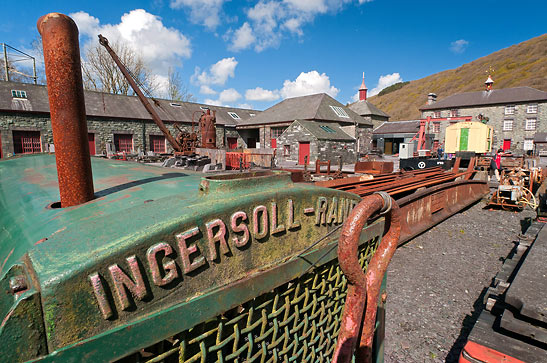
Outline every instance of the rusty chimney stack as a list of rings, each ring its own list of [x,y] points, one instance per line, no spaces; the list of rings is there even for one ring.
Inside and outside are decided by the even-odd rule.
[[[47,82],[50,111],[61,201],[61,207],[68,207],[84,203],[94,198],[94,193],[89,146],[79,48],[78,29],[74,21],[68,16],[58,13],[51,13],[41,17],[37,23],[37,27],[42,37],[44,58]]]
[[[363,74],[362,85],[360,86],[359,93],[359,100],[362,101],[366,101],[367,97],[367,90],[364,79],[364,71]]]

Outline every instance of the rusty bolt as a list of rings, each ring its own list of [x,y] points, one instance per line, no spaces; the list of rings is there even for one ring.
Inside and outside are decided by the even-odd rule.
[[[25,276],[21,275],[19,275],[11,278],[9,284],[11,293],[13,294],[27,290],[28,288]]]

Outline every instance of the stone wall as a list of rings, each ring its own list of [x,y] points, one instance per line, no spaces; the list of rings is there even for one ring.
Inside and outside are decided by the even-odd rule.
[[[324,161],[329,160],[333,163],[337,163],[341,155],[344,163],[354,163],[356,159],[355,146],[355,141],[345,141],[319,140],[298,122],[294,122],[277,140],[277,145],[276,158],[278,162],[285,162],[298,164],[299,154],[299,142],[310,142],[310,162],[314,162],[319,159]],[[285,154],[285,146],[289,146],[289,154]]]
[[[163,135],[158,126],[151,121],[123,119],[111,119],[92,117],[87,117],[88,132],[95,134],[95,154],[106,154],[106,144],[114,144],[114,134],[129,134],[133,136],[133,150],[150,151],[150,135]],[[40,131],[42,151],[48,151],[48,144],[53,144],[53,138],[49,114],[37,114],[21,112],[0,112],[0,133],[3,157],[14,154],[13,131]],[[220,149],[226,146],[226,137],[238,137],[238,144],[242,143],[239,133],[233,128],[226,128],[222,125],[216,125],[217,145]],[[166,123],[167,128],[174,137],[179,132],[174,128],[172,123]],[[178,123],[179,127],[187,132],[191,132],[191,124]],[[166,140],[166,152],[173,152],[170,145]],[[198,125],[194,131],[199,132]]]
[[[492,126],[494,131],[493,138],[493,150],[503,146],[504,139],[511,139],[511,151],[519,153],[523,152],[524,142],[527,139],[533,139],[536,132],[547,132],[547,102],[528,102],[530,103],[506,104],[515,106],[515,110],[514,115],[505,115],[505,105],[497,105],[478,107],[467,107],[458,109],[460,117],[467,116],[471,116],[473,121],[479,121],[478,116],[480,114],[484,117],[488,117],[488,125]],[[435,139],[444,142],[446,127],[450,125],[450,121],[440,121],[440,132],[435,133]],[[536,130],[525,130],[526,120],[531,118],[536,118]],[[504,120],[513,120],[513,129],[510,131],[503,131]],[[537,113],[531,114],[526,112],[527,104],[537,104]],[[424,111],[421,116],[425,118],[428,116],[434,117],[435,111]],[[441,110],[441,117],[450,117],[450,110]],[[429,131],[433,132],[433,126],[431,123]]]

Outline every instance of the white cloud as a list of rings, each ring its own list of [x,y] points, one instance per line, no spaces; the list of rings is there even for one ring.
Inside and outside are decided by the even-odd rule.
[[[257,87],[253,89],[249,89],[245,92],[245,96],[246,100],[253,101],[273,101],[278,100],[280,96],[278,91],[276,90],[273,91],[264,89],[260,87]]]
[[[210,87],[206,85],[201,85],[200,88],[200,93],[203,94],[214,95],[218,93]]]
[[[235,31],[231,44],[229,48],[234,51],[237,51],[248,48],[256,39],[248,22],[245,22],[240,28]]]
[[[463,53],[466,49],[469,43],[469,42],[463,39],[460,39],[453,42],[451,42],[450,49],[453,53],[458,54],[459,54]]]
[[[193,22],[202,24],[210,30],[214,30],[220,23],[220,16],[223,4],[227,0],[170,0],[170,7],[174,9],[186,8],[186,9],[190,10],[190,15],[188,18]]]
[[[237,106],[238,108],[247,109],[253,109],[253,106],[247,103],[241,103],[243,104],[238,104]]]
[[[192,77],[192,82],[199,85],[224,85],[229,77],[235,77],[235,69],[238,63],[233,56],[229,58],[224,58],[220,60],[214,64],[210,66],[209,70],[200,72],[200,68],[196,67],[194,74]]]
[[[230,106],[230,104],[238,100],[242,97],[240,93],[236,90],[232,88],[231,88],[221,91],[217,100],[210,99],[206,99],[205,102],[207,104],[219,106]]]
[[[280,93],[283,98],[287,98],[301,96],[318,93],[326,93],[335,98],[339,92],[339,90],[333,86],[331,86],[329,77],[325,73],[319,74],[316,70],[305,73],[303,71],[294,81],[284,80],[283,87],[280,91]]]
[[[78,26],[81,35],[90,39],[83,47],[98,43],[97,34],[103,34],[112,42],[120,41],[139,53],[150,67],[155,75],[166,76],[169,67],[180,65],[182,58],[189,58],[191,54],[191,45],[189,39],[178,30],[164,26],[160,17],[147,12],[142,9],[135,9],[123,15],[119,24],[106,24],[102,25],[98,19],[83,11],[70,14]]]
[[[230,30],[224,35],[230,42],[230,49],[235,50],[247,49],[253,47],[255,51],[259,52],[268,48],[273,48],[278,47],[285,33],[300,36],[304,34],[302,28],[307,24],[313,21],[316,16],[327,13],[336,14],[347,4],[352,3],[362,4],[370,0],[260,0],[252,7],[246,10],[247,18],[243,25],[235,31]]]
[[[382,90],[387,87],[392,85],[403,81],[399,73],[391,73],[393,74],[384,75],[380,76],[377,86],[371,90],[368,94],[369,96],[373,96],[377,94]]]

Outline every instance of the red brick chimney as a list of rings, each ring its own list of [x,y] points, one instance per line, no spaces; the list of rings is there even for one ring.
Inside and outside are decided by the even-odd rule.
[[[363,71],[363,76],[362,85],[360,86],[359,93],[359,100],[361,101],[365,101],[367,98],[367,90],[364,79],[364,73]]]

